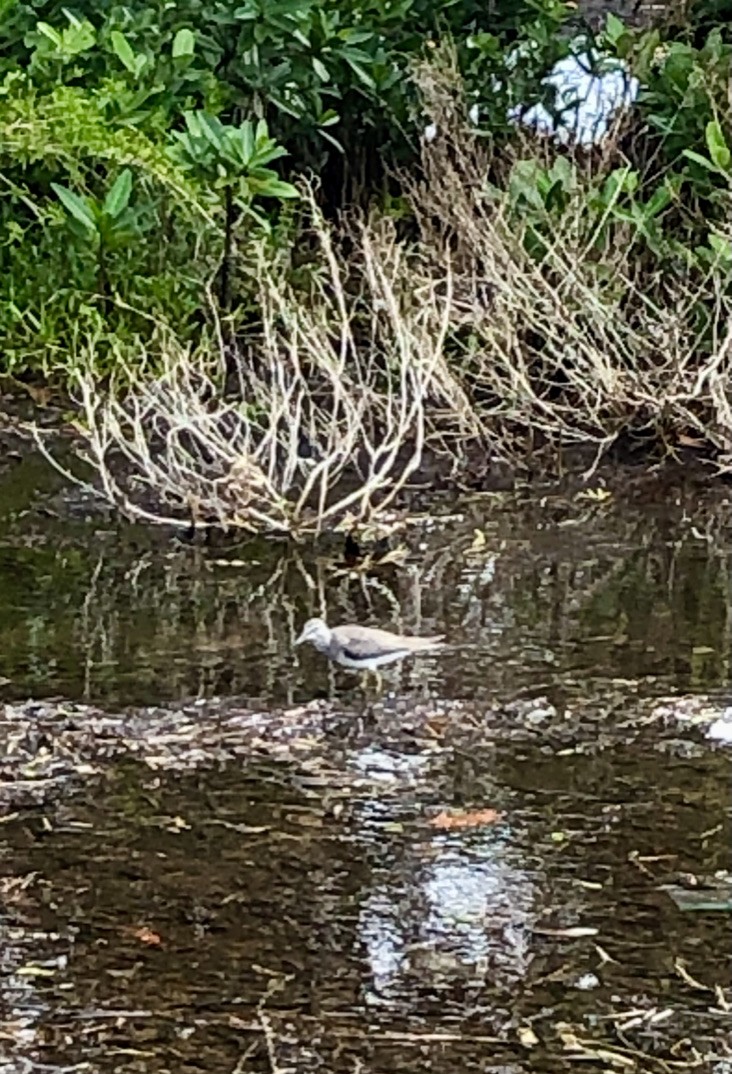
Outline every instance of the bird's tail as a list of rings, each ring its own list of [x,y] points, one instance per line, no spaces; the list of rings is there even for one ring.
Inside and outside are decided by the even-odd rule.
[[[439,635],[437,636],[416,638],[412,639],[415,651],[428,650],[437,649],[443,647],[445,640],[445,635]]]

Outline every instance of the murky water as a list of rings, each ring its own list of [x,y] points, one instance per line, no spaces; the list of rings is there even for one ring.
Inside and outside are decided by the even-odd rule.
[[[340,538],[332,536],[317,549],[260,541],[202,546],[121,526],[73,506],[38,460],[24,456],[0,475],[0,674],[4,699],[66,697],[105,707],[188,704],[197,698],[233,697],[264,715],[326,699],[330,723],[319,737],[302,737],[286,757],[255,748],[235,761],[210,755],[185,772],[124,756],[33,805],[0,795],[0,1071],[243,1072],[553,1071],[563,1069],[729,1072],[732,1061],[731,916],[725,909],[680,910],[665,885],[693,892],[730,868],[730,752],[705,742],[701,731],[646,722],[649,698],[699,694],[728,704],[732,688],[732,509],[723,489],[707,502],[681,482],[634,503],[537,494],[528,503],[500,496],[468,499],[404,535],[405,559],[364,574],[344,565]],[[419,632],[448,632],[448,652],[394,672],[382,707],[370,706],[352,676],[330,670],[314,651],[292,652],[292,638],[305,617],[326,611],[331,621],[356,619]],[[493,714],[516,699],[541,699],[519,735]],[[7,746],[0,791],[12,791],[18,778]],[[32,761],[20,775],[33,783]]]

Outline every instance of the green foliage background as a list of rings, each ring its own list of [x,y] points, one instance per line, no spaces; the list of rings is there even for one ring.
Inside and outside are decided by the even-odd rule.
[[[515,137],[506,115],[512,107],[551,100],[540,79],[568,50],[576,25],[576,7],[557,0],[447,0],[182,0],[176,3],[0,0],[0,367],[7,371],[39,370],[46,374],[66,370],[81,340],[94,340],[99,356],[119,352],[119,344],[153,337],[159,325],[171,326],[183,342],[206,329],[209,296],[245,315],[249,300],[246,272],[232,270],[232,250],[245,262],[248,243],[266,236],[274,249],[292,241],[297,225],[295,178],[301,173],[316,174],[331,201],[343,188],[369,199],[383,195],[387,167],[416,167],[424,118],[409,72],[446,36],[454,42],[468,100],[480,105],[480,134],[499,144]],[[693,23],[632,32],[611,18],[602,45],[626,59],[642,84],[638,128],[643,136],[626,163],[595,175],[586,194],[587,231],[613,241],[597,220],[631,222],[642,251],[665,264],[704,271],[709,264],[732,267],[732,248],[724,227],[730,178],[730,116],[726,90],[732,52],[721,0],[696,5]],[[549,166],[524,154],[507,180],[517,213],[534,215],[537,249],[579,181],[574,165]],[[511,62],[515,47],[521,48],[521,64]]]
[[[481,5],[468,2],[345,0],[186,0],[177,4],[1,1],[0,6],[0,284],[2,365],[7,370],[65,367],[81,336],[95,339],[97,353],[104,355],[106,341],[148,336],[161,321],[185,339],[203,326],[207,287],[231,306],[247,300],[228,270],[231,248],[290,221],[281,204],[295,195],[286,174],[313,171],[328,185],[328,175],[356,174],[370,160],[409,162],[418,147],[417,103],[408,77],[411,61],[433,43],[430,36],[453,32],[460,40],[479,27]],[[500,63],[502,46],[538,18],[546,28],[562,22],[566,8],[552,0],[542,8],[512,0],[491,15],[492,33],[480,39],[485,78]],[[120,175],[126,175],[124,204],[117,213],[107,211]],[[556,42],[547,39],[548,54],[556,52]]]

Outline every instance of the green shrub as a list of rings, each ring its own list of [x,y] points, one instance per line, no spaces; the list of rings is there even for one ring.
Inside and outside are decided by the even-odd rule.
[[[553,240],[552,231],[572,218],[601,274],[611,244],[624,241],[637,259],[637,271],[654,279],[676,271],[706,273],[732,263],[726,196],[730,180],[730,112],[727,89],[732,47],[712,24],[720,0],[697,3],[687,25],[630,30],[611,16],[600,43],[627,61],[642,87],[629,140],[608,148],[587,182],[576,181],[587,165],[567,152],[524,146],[517,159],[511,109],[552,100],[541,78],[569,50],[577,20],[575,4],[551,0],[447,0],[185,0],[165,5],[84,0],[19,0],[3,5],[0,35],[0,330],[4,343],[0,369],[62,369],[86,332],[97,341],[93,351],[102,363],[168,325],[183,343],[199,334],[216,302],[233,332],[237,321],[256,313],[250,252],[268,234],[271,251],[291,250],[297,176],[315,172],[327,197],[340,191],[344,177],[366,181],[365,195],[404,205],[399,190],[382,183],[400,167],[418,175],[421,134],[434,117],[413,72],[450,40],[464,94],[463,112],[478,107],[478,134],[514,165],[492,167],[484,190],[529,227],[522,233],[527,252],[540,260]],[[307,260],[307,241],[302,242],[297,258]]]
[[[171,324],[182,341],[199,330],[212,295],[228,310],[247,302],[246,249],[265,232],[275,230],[283,204],[297,193],[288,178],[313,169],[325,180],[346,168],[356,176],[369,161],[401,163],[416,159],[423,121],[409,70],[439,34],[453,34],[460,45],[471,92],[490,100],[492,83],[508,70],[504,46],[527,35],[533,41],[531,69],[537,71],[557,52],[557,30],[570,9],[557,0],[506,1],[492,6],[489,35],[483,5],[468,1],[396,0],[388,6],[373,0],[187,0],[167,5],[53,0],[20,0],[4,6],[0,30],[0,228],[0,328],[5,344],[0,362],[7,369],[61,366],[84,331],[99,341],[94,353],[104,355],[104,337],[134,344],[157,324]],[[498,98],[488,125],[505,126],[504,100]],[[515,88],[530,94],[528,75]]]

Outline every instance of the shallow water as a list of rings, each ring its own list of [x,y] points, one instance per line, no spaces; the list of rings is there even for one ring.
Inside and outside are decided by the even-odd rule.
[[[42,461],[30,456],[0,475],[0,672],[9,697],[60,695],[118,704],[176,701],[193,695],[232,694],[278,702],[309,698],[334,688],[328,665],[310,649],[294,652],[291,644],[306,616],[325,613],[333,621],[354,619],[413,632],[448,632],[451,648],[447,656],[415,665],[391,682],[426,684],[442,696],[500,697],[524,689],[616,677],[631,678],[650,691],[726,688],[732,674],[732,495],[723,488],[700,502],[698,489],[675,487],[658,493],[678,502],[600,503],[559,494],[528,499],[497,496],[467,498],[404,535],[397,531],[390,544],[407,559],[367,573],[349,570],[343,561],[342,536],[330,535],[318,548],[261,539],[193,546],[179,536],[115,524],[67,495]],[[353,690],[354,677],[338,672],[339,693]]]
[[[187,772],[124,756],[31,805],[5,794],[0,817],[0,1071],[364,1071],[401,1071],[710,1070],[718,1074],[731,1069],[730,912],[679,910],[663,884],[693,887],[730,867],[730,753],[705,742],[702,731],[646,721],[649,698],[707,695],[725,705],[732,692],[732,510],[723,490],[706,501],[682,482],[642,501],[619,494],[601,502],[562,494],[464,499],[407,532],[405,561],[366,573],[344,566],[340,539],[332,535],[317,549],[265,541],[197,547],[173,537],[117,525],[70,497],[34,457],[23,457],[0,474],[0,672],[5,700],[51,697],[84,700],[105,708],[190,703],[192,698],[236,697],[263,716],[326,697],[332,721],[321,735],[303,737],[286,756],[255,748],[235,760],[205,755]],[[450,637],[448,652],[394,672],[384,705],[374,709],[348,674],[333,671],[312,651],[292,653],[292,638],[305,617],[326,610],[332,621],[352,619]],[[535,697],[529,725],[514,729],[495,719],[495,708]],[[6,749],[3,791],[19,778]]]

